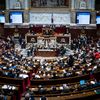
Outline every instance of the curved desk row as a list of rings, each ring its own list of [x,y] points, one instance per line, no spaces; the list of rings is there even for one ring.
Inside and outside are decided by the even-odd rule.
[[[96,87],[98,88],[95,88],[87,90],[77,91],[79,92],[75,92],[71,93],[73,92],[62,94],[53,94],[49,95],[51,94],[43,95],[34,95],[33,93],[33,97],[34,96],[36,100],[40,100],[40,97],[44,96],[48,99],[46,100],[82,100],[80,99],[85,100],[91,100],[89,99],[94,100],[99,100],[100,96],[100,94],[99,94],[95,91],[100,90],[100,87]],[[23,97],[24,97],[24,96],[23,95]]]
[[[61,84],[65,83],[69,82],[67,83],[79,82],[81,80],[87,79],[86,80],[90,79],[90,75],[89,74],[85,74],[87,75],[78,76],[66,78],[62,78],[52,79],[45,80],[47,79],[31,79],[31,85],[50,85]],[[94,77],[98,80],[99,78],[100,72],[96,72],[98,73],[94,73]]]

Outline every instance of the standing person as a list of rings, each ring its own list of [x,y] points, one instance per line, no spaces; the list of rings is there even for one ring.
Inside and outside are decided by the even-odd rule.
[[[25,40],[23,40],[21,46],[21,48],[26,48],[26,45]]]
[[[21,46],[22,44],[22,37],[23,36],[19,35],[19,42]]]
[[[71,55],[70,55],[67,63],[69,67],[70,65],[70,67],[73,66],[74,62],[74,57]]]
[[[19,31],[16,27],[13,34],[14,35],[14,39],[19,39],[19,34],[20,36]]]

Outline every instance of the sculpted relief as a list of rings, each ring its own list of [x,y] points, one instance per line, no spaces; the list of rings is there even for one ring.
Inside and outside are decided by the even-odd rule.
[[[31,7],[68,7],[69,5],[69,0],[31,0]]]

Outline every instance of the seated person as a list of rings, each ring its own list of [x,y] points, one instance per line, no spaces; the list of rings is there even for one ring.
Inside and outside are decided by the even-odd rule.
[[[4,96],[1,92],[0,95],[0,100],[4,100]]]
[[[27,33],[25,34],[30,35],[31,35],[31,33],[29,29]]]
[[[29,100],[30,98],[30,94],[27,92],[25,95],[25,100]]]
[[[44,30],[43,29],[43,34],[46,35],[51,35],[52,34],[52,30],[46,30],[48,29]]]
[[[39,85],[38,92],[41,94],[45,94],[46,93],[46,89],[41,85]]]
[[[14,72],[11,70],[8,72],[8,76],[12,78],[16,77],[15,76]]]
[[[48,99],[44,96],[43,96],[39,99],[42,100],[46,100]]]
[[[32,33],[32,35],[35,35],[36,34],[33,30]]]

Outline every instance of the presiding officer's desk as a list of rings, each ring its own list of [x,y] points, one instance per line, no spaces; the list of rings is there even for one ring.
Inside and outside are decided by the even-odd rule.
[[[55,50],[43,49],[39,49],[39,50],[35,52],[35,56],[46,57],[56,57],[57,56],[57,52]]]

